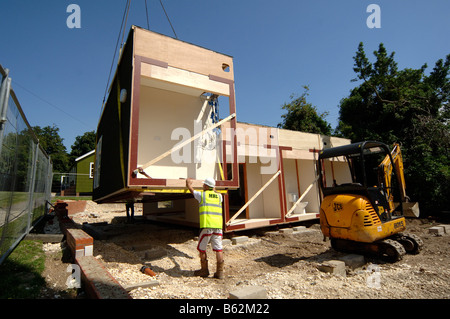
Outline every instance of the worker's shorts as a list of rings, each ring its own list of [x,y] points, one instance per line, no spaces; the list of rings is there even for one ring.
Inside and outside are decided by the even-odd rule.
[[[222,251],[222,238],[223,236],[222,229],[203,228],[200,233],[198,243],[197,250],[201,252],[205,252],[208,244],[210,241],[213,251],[219,252]]]

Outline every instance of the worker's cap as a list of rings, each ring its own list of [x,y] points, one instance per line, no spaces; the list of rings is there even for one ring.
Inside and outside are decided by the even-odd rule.
[[[210,178],[206,178],[204,181],[204,185],[205,184],[210,187],[213,188],[215,187],[215,183],[216,184],[214,179]]]

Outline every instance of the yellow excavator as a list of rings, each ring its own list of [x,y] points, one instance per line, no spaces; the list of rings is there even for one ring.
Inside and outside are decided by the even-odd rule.
[[[395,143],[391,152],[386,144],[375,141],[365,141],[357,143],[325,149],[320,152],[318,162],[319,182],[323,198],[320,207],[320,223],[323,236],[330,238],[332,248],[338,251],[366,254],[373,254],[389,262],[395,262],[401,259],[406,253],[415,254],[419,253],[423,245],[423,241],[417,235],[405,233],[406,227],[405,216],[412,217],[419,217],[418,203],[411,203],[406,195],[403,171],[403,161],[399,145]],[[334,169],[338,166],[345,169]]]

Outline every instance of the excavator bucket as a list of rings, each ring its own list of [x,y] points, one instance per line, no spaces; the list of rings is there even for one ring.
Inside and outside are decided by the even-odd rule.
[[[419,203],[417,202],[404,202],[403,205],[403,215],[406,217],[412,217],[419,218],[420,212],[419,207]]]

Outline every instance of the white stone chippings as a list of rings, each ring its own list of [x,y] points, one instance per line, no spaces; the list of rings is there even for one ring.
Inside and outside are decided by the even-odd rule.
[[[337,276],[319,271],[316,266],[327,260],[335,260],[343,255],[331,250],[329,241],[325,242],[318,226],[309,228],[300,234],[288,235],[267,233],[253,238],[249,236],[246,242],[235,245],[229,244],[224,246],[225,268],[225,280],[217,280],[212,277],[216,267],[214,254],[208,246],[209,267],[210,273],[209,278],[194,277],[193,273],[200,265],[194,232],[174,228],[151,225],[126,225],[120,224],[111,227],[114,231],[124,229],[123,233],[118,232],[108,240],[95,240],[94,245],[94,257],[103,262],[114,278],[125,287],[156,280],[160,284],[152,287],[132,289],[129,293],[133,299],[170,299],[174,298],[193,299],[226,299],[231,291],[247,285],[264,287],[269,299],[363,298],[361,299],[384,298],[441,298],[450,295],[450,289],[448,283],[450,276],[448,257],[448,236],[433,236],[428,233],[429,225],[413,224],[415,232],[426,241],[425,247],[419,255],[407,256],[400,262],[393,264],[376,264],[380,277],[380,288],[368,287],[368,278],[372,273],[368,271],[369,263],[358,269],[346,268],[347,277]],[[96,223],[103,220],[107,221],[119,216],[125,219],[125,211],[108,213],[93,210],[78,219],[83,222]],[[140,273],[140,268],[144,265],[151,267],[157,276],[153,277]],[[50,245],[45,249],[58,248]]]

